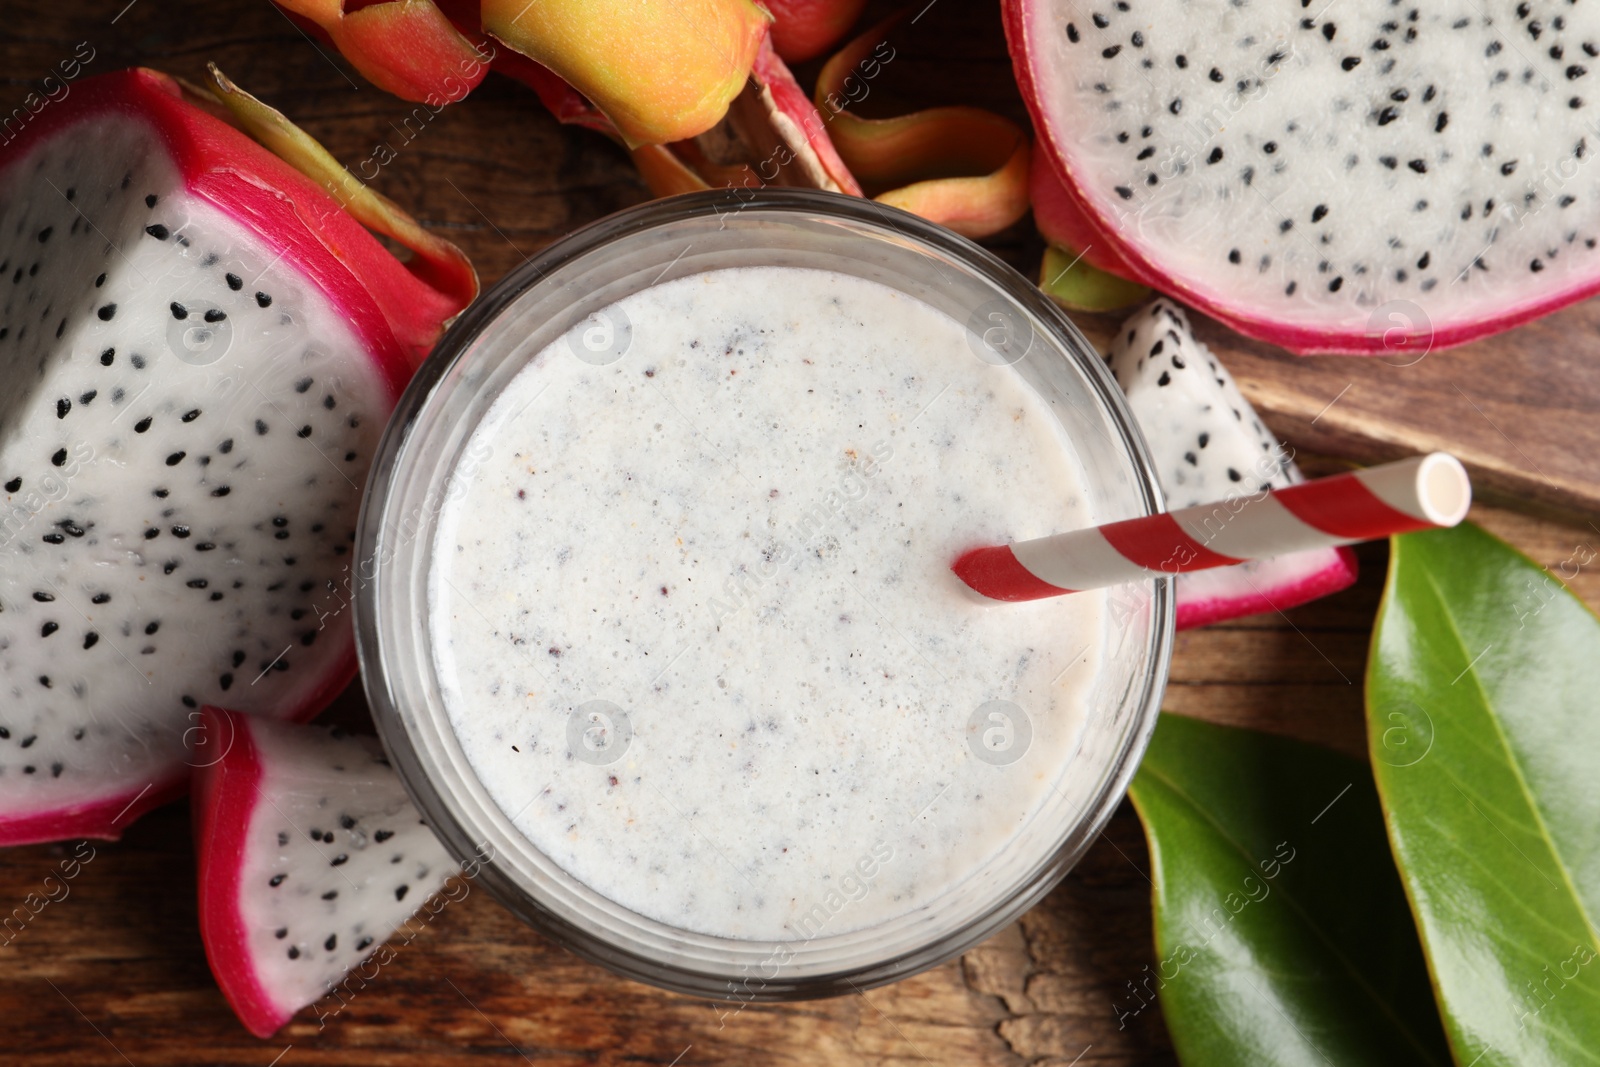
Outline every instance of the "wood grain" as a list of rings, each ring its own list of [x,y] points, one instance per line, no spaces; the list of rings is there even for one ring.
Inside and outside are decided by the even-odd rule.
[[[323,1022],[305,1012],[274,1041],[256,1042],[237,1024],[211,981],[197,931],[187,809],[177,804],[141,820],[119,844],[100,844],[65,898],[46,906],[0,953],[0,1017],[7,1021],[3,1063],[34,1066],[99,1064],[336,1065],[610,1064],[1115,1065],[1174,1063],[1157,1006],[1118,1018],[1151,959],[1147,854],[1137,821],[1125,804],[1070,878],[1025,918],[958,962],[866,995],[805,1004],[728,1009],[623,981],[546,943],[478,892],[442,910],[340,1014]],[[404,125],[412,108],[369,87],[262,0],[69,0],[46,6],[0,2],[0,102],[17,101],[81,40],[96,47],[93,73],[142,62],[197,79],[207,59],[289,114],[352,167],[387,145],[397,155],[373,184],[462,245],[489,283],[571,229],[646,197],[622,153],[596,136],[556,126],[521,88],[499,79],[425,124]],[[1588,508],[1597,495],[1587,461],[1597,379],[1582,366],[1596,311],[1592,303],[1510,336],[1401,369],[1345,360],[1295,360],[1211,330],[1206,332],[1274,423],[1299,446],[1365,459],[1422,447],[1445,431],[1491,486],[1557,506]],[[1280,732],[1360,755],[1364,748],[1360,685],[1386,550],[1367,545],[1357,587],[1311,606],[1181,636],[1166,705],[1179,713]],[[915,102],[979,102],[1020,117],[993,3],[930,7],[867,106],[891,112]],[[1600,531],[1481,507],[1474,516],[1553,567]],[[70,845],[0,851],[0,913],[38,892]],[[990,244],[1026,271],[1037,265],[1038,243],[1025,223]],[[359,692],[348,693],[333,715],[353,724],[367,717]],[[1600,604],[1600,577],[1584,571],[1573,584],[1591,605]],[[1448,405],[1456,385],[1484,414]]]

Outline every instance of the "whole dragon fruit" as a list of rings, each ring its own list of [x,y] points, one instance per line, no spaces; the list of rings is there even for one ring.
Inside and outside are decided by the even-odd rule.
[[[1090,262],[1171,294],[1250,335],[1302,352],[1382,352],[1398,346],[1451,345],[1502,330],[1600,290],[1600,186],[1587,166],[1599,144],[1600,11],[1566,3],[1528,2],[1484,7],[1468,2],[1421,5],[1369,0],[1320,5],[1175,3],[1158,0],[1004,0],[1006,26],[1015,68],[1045,152],[1077,217],[1056,227],[1077,232]]]
[[[1170,300],[1158,299],[1136,312],[1120,329],[1105,358],[1153,452],[1168,510],[1248,498],[1263,489],[1280,488],[1304,480],[1288,452],[1264,426],[1221,362],[1192,334],[1184,311]],[[1357,577],[1356,559],[1349,548],[1327,548],[1179,575],[1176,580],[1176,625],[1182,629],[1265,611],[1286,609],[1350,586]]]
[[[38,116],[0,154],[0,359],[8,384],[0,411],[0,845],[81,836],[114,838],[141,812],[181,792],[187,783],[186,738],[202,705],[222,700],[247,711],[296,719],[314,714],[353,677],[354,656],[340,581],[349,566],[362,485],[384,421],[412,369],[447,320],[471,299],[477,282],[464,258],[358,187],[341,203],[308,177],[184,96],[178,82],[149,70],[132,70],[86,81]],[[260,131],[321,177],[348,176],[278,114],[246,98],[234,102],[260,119]],[[418,252],[408,271],[363,227],[362,220],[411,242]]]

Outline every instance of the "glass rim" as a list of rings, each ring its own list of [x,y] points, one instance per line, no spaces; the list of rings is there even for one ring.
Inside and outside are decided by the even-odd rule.
[[[1119,805],[1154,730],[1167,681],[1174,636],[1175,605],[1171,578],[1154,579],[1147,670],[1121,704],[1134,707],[1133,722],[1113,763],[1054,852],[1040,857],[1033,876],[982,914],[932,940],[868,967],[784,981],[763,981],[758,989],[737,991],[728,971],[703,970],[665,961],[584,928],[535,897],[479,851],[470,829],[459,822],[444,791],[435,786],[386,684],[382,625],[383,567],[375,566],[371,577],[358,576],[353,609],[360,675],[381,741],[412,800],[445,846],[501,904],[531,927],[577,955],[627,977],[680,993],[741,1002],[809,999],[857,992],[913,974],[967,951],[1021,915],[1053,889],[1095,841]],[[1145,514],[1164,508],[1153,458],[1123,394],[1096,351],[1066,315],[1038,287],[992,253],[964,237],[910,213],[863,198],[813,190],[766,188],[694,192],[630,207],[580,227],[517,266],[487,290],[454,321],[419,368],[396,404],[375,454],[358,519],[355,560],[377,562],[389,497],[414,428],[447,376],[496,319],[531,290],[573,263],[619,239],[675,223],[749,213],[832,217],[879,231],[960,263],[1053,334],[1051,341],[1074,365],[1115,430]]]

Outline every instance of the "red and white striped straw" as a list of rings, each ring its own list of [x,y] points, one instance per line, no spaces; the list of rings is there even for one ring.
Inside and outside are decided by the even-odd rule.
[[[1449,454],[1439,452],[1229,500],[1001,546],[981,547],[965,552],[951,568],[974,591],[996,601],[1024,601],[1277,556],[1319,547],[1344,545],[1419,530],[1457,525],[1466,515],[1472,498],[1469,478],[1459,461]]]

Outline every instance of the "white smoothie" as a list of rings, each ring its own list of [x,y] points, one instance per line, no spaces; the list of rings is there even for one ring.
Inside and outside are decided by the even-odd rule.
[[[806,940],[870,927],[918,909],[981,869],[1042,806],[1071,764],[1105,636],[1102,593],[995,607],[970,597],[948,568],[961,549],[1091,524],[1074,450],[1043,402],[1012,369],[979,360],[960,321],[881,284],[827,271],[765,267],[722,270],[670,281],[625,298],[592,324],[595,344],[626,349],[616,362],[595,366],[564,338],[537,354],[504,389],[464,450],[458,490],[439,518],[428,587],[435,663],[451,725],[482,784],[532,845],[577,879],[626,909],[680,929],[737,939]]]

